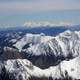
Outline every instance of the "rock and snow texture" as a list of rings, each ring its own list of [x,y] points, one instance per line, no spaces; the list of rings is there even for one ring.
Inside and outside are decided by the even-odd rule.
[[[26,80],[30,77],[32,76],[37,77],[48,77],[46,78],[52,77],[54,79],[64,78],[68,76],[73,78],[74,79],[80,79],[80,58],[76,57],[78,58],[73,59],[69,61],[63,61],[59,64],[56,66],[52,66],[46,69],[40,69],[40,68],[35,66],[29,61],[25,59],[21,60],[22,59],[11,60],[7,60],[9,61],[4,62],[4,65],[7,71],[11,74],[18,80],[19,80],[21,75],[22,79],[22,80]],[[68,72],[67,73],[67,74],[64,73]]]
[[[43,33],[39,34],[31,34],[27,33],[29,34],[24,35],[21,39],[16,42],[16,44],[12,45],[19,49],[20,52],[22,50],[25,45],[26,47],[26,48],[35,44],[36,44],[40,43],[45,42],[53,38],[54,37],[49,36],[45,36]]]
[[[69,54],[73,56],[74,57],[78,55],[79,55],[80,49],[80,35],[79,37],[80,32],[73,32],[67,31],[63,33],[62,33],[55,37],[51,39],[46,42],[47,41],[41,42],[43,43],[36,44],[28,48],[27,51],[29,51],[31,53],[32,51],[32,55],[39,55],[43,54],[44,55],[48,55],[53,53],[55,56],[62,55],[66,57],[68,56],[66,55],[70,55]],[[49,48],[51,52],[52,50],[52,53],[49,52]]]
[[[61,62],[61,70],[64,75],[66,70],[67,71],[69,76],[70,76],[74,79],[80,79],[80,57],[77,57],[69,61],[65,61]]]
[[[23,49],[23,50],[25,57],[26,58],[32,62],[32,63],[38,67],[42,68],[43,69],[47,68],[51,66],[55,66],[61,62],[61,61],[66,60],[70,60],[79,56],[80,54],[80,35],[79,37],[80,32],[75,32],[67,31],[65,32],[60,34],[52,39],[51,39],[48,41],[36,44],[33,45],[26,49]]]
[[[32,76],[39,77],[52,77],[53,79],[53,80],[57,78],[57,79],[61,78],[70,77],[74,80],[75,79],[80,79],[80,31],[76,31],[72,32],[70,31],[66,31],[62,33],[61,33],[55,37],[53,37],[42,35],[37,35],[27,34],[14,44],[15,47],[19,49],[20,54],[23,54],[25,57],[25,59],[16,59],[10,60],[10,59],[6,61],[2,62],[3,66],[5,66],[6,70],[13,75],[14,75],[14,77],[18,80],[19,80],[21,76],[22,80],[25,80]],[[29,44],[31,45],[28,47],[26,46],[24,45]],[[2,67],[0,64],[0,72],[2,68]],[[24,46],[26,47],[24,48],[23,48]]]

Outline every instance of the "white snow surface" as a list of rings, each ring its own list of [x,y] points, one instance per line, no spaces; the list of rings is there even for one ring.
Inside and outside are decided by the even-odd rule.
[[[76,32],[66,31],[65,32],[58,35],[59,36],[54,37],[51,39],[47,41],[44,41],[44,42],[32,45],[32,46],[25,50],[26,52],[31,54],[36,55],[46,54],[47,51],[49,54],[49,47],[55,55],[55,56],[62,55],[66,57],[69,55],[72,55],[72,57],[77,57],[80,53],[80,36],[79,38],[80,35],[79,34],[80,32]],[[44,38],[46,38],[45,36]]]

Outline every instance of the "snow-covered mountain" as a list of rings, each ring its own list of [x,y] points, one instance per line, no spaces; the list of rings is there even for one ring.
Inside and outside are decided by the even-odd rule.
[[[18,33],[17,36],[19,37],[14,36],[14,33],[12,38],[11,36],[10,38],[11,33],[6,35],[5,39],[4,40],[2,36],[1,39],[3,40],[0,44],[2,44],[0,48],[1,52],[0,57],[0,79],[6,78],[6,77],[11,79],[12,80],[27,80],[31,78],[34,78],[30,80],[39,80],[41,77],[41,80],[52,80],[59,79],[63,80],[65,79],[69,80],[73,79],[80,79],[80,31],[70,31],[68,30],[54,37],[53,36],[49,36],[44,34],[32,34],[28,33],[26,34]],[[9,42],[13,43],[10,45],[9,45],[10,43]],[[7,41],[4,43],[4,42],[6,39]],[[7,47],[5,44],[7,42]],[[2,76],[7,75],[4,77]]]
[[[62,33],[55,37],[54,37],[51,39],[50,40],[41,42],[42,43],[35,44],[27,49],[26,51],[30,51],[27,53],[32,52],[32,55],[39,55],[43,54],[44,55],[48,55],[52,53],[49,52],[49,48],[51,52],[52,51],[54,54],[56,56],[61,54],[65,56],[66,58],[68,53],[69,55],[69,53],[75,56],[76,54],[77,56],[77,52],[79,55],[79,51],[78,53],[80,46],[79,48],[80,42],[80,35],[79,37],[80,32],[76,32],[75,30],[75,32],[67,31],[63,33]],[[44,51],[48,51],[49,54],[48,54]],[[37,52],[39,53],[36,53]]]
[[[36,44],[40,43],[45,42],[53,38],[54,37],[49,36],[45,36],[45,34],[41,33],[43,34],[29,34],[29,33],[25,35],[24,34],[23,38],[22,38],[15,43],[17,44],[12,45],[19,49],[20,52],[23,48],[26,48],[35,44]]]
[[[57,79],[66,80],[64,79],[68,80],[72,80],[76,79],[76,80],[80,79],[80,57],[77,57],[69,61],[63,61],[57,65],[56,66],[52,66],[46,69],[41,69],[38,67],[37,67],[31,63],[31,62],[26,59],[20,59],[10,60],[4,61],[4,62],[3,66],[1,63],[0,68],[0,72],[3,72],[5,68],[6,70],[6,74],[8,74],[10,79],[15,80],[21,80],[19,79],[23,80],[27,80],[31,77],[40,78],[44,78],[43,77],[48,79],[45,79],[46,80],[51,80],[49,79],[51,76],[51,79],[56,80]],[[1,75],[3,73],[0,74]],[[34,80],[33,78],[32,80]],[[38,80],[37,78],[36,80]],[[43,80],[44,80],[44,79],[41,79]]]
[[[80,38],[79,36],[80,32],[76,32],[67,31],[63,33],[62,33],[55,37],[54,37],[51,39],[50,40],[39,43],[33,45],[28,48],[22,49],[22,52],[26,59],[27,58],[29,60],[35,65],[43,69],[47,68],[51,66],[54,66],[58,64],[62,61],[64,60],[68,60],[72,59],[76,57],[80,54]],[[37,62],[36,60],[37,58]]]

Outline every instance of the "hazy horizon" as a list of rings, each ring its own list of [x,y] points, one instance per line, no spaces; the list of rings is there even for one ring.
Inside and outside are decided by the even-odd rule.
[[[54,23],[67,22],[65,23],[79,24],[80,22],[80,0],[59,0],[61,1],[57,0],[13,0],[15,1],[11,0],[0,0],[0,27],[11,26],[19,26],[24,24],[25,22],[30,21],[52,21]]]

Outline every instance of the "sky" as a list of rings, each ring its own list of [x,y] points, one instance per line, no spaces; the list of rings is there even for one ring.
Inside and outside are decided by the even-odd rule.
[[[31,20],[52,20],[54,21],[55,16],[57,17],[56,20],[60,18],[61,15],[62,18],[64,17],[65,19],[70,17],[70,18],[78,20],[76,21],[72,21],[75,22],[79,23],[80,17],[79,18],[80,14],[79,16],[80,10],[79,12],[80,8],[80,0],[0,0],[0,25],[7,24],[13,24],[11,25],[15,24],[19,24],[20,25],[26,21]],[[72,16],[72,17],[70,16],[71,14]],[[62,14],[61,12],[62,10]],[[60,19],[62,20],[64,19],[62,19]]]
[[[4,12],[9,13],[15,13],[24,11],[29,12],[39,12],[37,11],[42,12],[54,10],[61,10],[70,9],[68,10],[73,9],[80,9],[80,0],[0,0],[0,13],[6,13]]]

